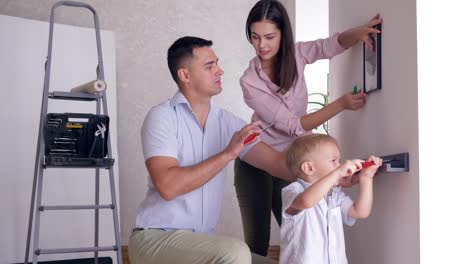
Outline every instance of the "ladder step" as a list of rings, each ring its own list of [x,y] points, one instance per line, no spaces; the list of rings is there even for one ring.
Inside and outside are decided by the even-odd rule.
[[[43,163],[43,168],[102,168],[109,169],[114,165],[115,159],[111,158],[85,158],[54,156],[46,156]]]
[[[114,165],[97,165],[91,166],[92,165],[82,166],[75,165],[77,166],[67,165],[51,165],[43,164],[43,166],[42,166],[44,169],[51,168],[71,169],[109,169]]]
[[[53,91],[55,92],[50,92],[48,97],[51,99],[67,100],[88,101],[94,101],[102,97],[102,93],[77,93],[58,91]]]
[[[72,248],[68,248],[48,249],[37,249],[35,252],[36,255],[47,254],[53,254],[70,253],[87,252],[108,251],[117,251],[117,246],[107,246],[105,247],[92,247]]]
[[[40,211],[49,210],[75,210],[94,209],[114,209],[114,205],[110,204],[108,205],[66,205],[46,206],[40,206],[39,209]]]

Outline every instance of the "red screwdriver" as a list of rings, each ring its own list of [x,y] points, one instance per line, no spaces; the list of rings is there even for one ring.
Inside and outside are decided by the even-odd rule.
[[[366,162],[361,162],[362,167],[361,170],[364,169],[365,169],[373,165],[375,165],[374,161],[364,161]],[[354,174],[355,175],[359,173],[357,170]],[[357,169],[358,169],[357,165],[356,168]]]
[[[366,161],[361,163],[362,165],[362,169],[365,169],[373,165],[377,165],[373,162],[375,161]],[[382,163],[388,162],[392,160],[383,160]]]
[[[374,161],[366,161],[361,163],[362,165],[362,169],[365,169],[373,165],[375,165]]]
[[[254,133],[248,136],[244,141],[244,145],[251,143],[258,135],[270,127],[274,125],[275,122],[272,123],[264,128],[259,132],[258,133]]]

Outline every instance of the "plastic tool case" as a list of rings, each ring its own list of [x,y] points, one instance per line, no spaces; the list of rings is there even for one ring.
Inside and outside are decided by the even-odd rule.
[[[46,115],[45,138],[45,166],[70,166],[74,167],[87,166],[92,166],[105,167],[113,165],[114,159],[106,158],[107,154],[107,143],[109,131],[109,117],[106,115],[100,115],[76,113],[50,113]]]

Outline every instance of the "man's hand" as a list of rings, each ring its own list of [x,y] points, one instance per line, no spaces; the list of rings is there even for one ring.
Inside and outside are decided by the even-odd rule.
[[[243,150],[245,146],[244,143],[245,139],[250,135],[254,133],[258,133],[261,131],[259,127],[261,123],[260,121],[257,121],[247,125],[240,130],[234,133],[228,145],[225,149],[224,152],[226,153],[233,159],[237,158],[242,150]]]

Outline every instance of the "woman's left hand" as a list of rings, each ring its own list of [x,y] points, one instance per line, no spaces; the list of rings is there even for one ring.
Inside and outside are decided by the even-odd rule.
[[[372,43],[370,39],[369,34],[376,34],[381,32],[373,27],[376,25],[380,24],[384,21],[381,19],[379,14],[377,14],[367,23],[363,25],[358,27],[352,28],[344,32],[339,35],[338,40],[342,47],[347,49],[354,45],[360,41],[364,42],[372,50]]]
[[[347,93],[337,99],[338,104],[341,106],[341,109],[346,110],[350,110],[354,111],[359,109],[363,107],[365,105],[366,101],[366,95],[360,88],[358,92],[356,95],[354,92]]]

